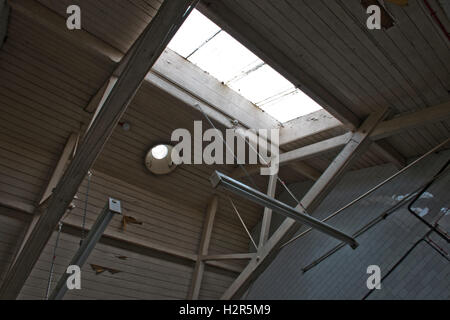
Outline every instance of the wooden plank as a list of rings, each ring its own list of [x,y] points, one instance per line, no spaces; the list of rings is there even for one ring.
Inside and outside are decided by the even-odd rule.
[[[54,192],[46,212],[42,215],[19,256],[7,275],[0,290],[0,298],[7,299],[16,299],[22,287],[39,257],[41,252],[74,196],[86,173],[92,165],[108,139],[146,75],[185,18],[187,9],[194,1],[187,0],[185,1],[168,1],[164,2],[157,14],[144,31],[144,36],[132,56],[105,103],[80,146],[79,151],[75,156]]]
[[[351,138],[353,134],[351,133],[346,133],[346,134],[335,137],[328,139],[312,144],[308,145],[304,147],[287,152],[280,154],[280,165],[287,164],[291,162],[309,159],[330,151],[341,147],[348,143]]]
[[[78,140],[80,136],[76,133],[72,133],[69,137],[61,155],[45,190],[44,191],[40,201],[39,201],[38,205],[40,205],[48,199],[51,195],[54,189],[58,183],[63,174],[65,168],[71,156],[73,156],[74,150]]]
[[[284,123],[280,130],[279,146],[282,147],[287,144],[302,140],[326,131],[344,127],[342,123],[325,110],[320,110]]]
[[[201,238],[200,245],[199,256],[207,256],[213,228],[214,221],[218,206],[218,196],[214,195],[210,202],[208,206]],[[189,290],[188,297],[186,297],[190,300],[197,300],[199,296],[201,284],[205,267],[204,263],[201,258],[198,258],[195,265],[191,286]]]
[[[208,261],[213,260],[217,261],[222,260],[248,260],[253,258],[255,254],[253,253],[235,253],[231,254],[226,254],[210,255],[200,256],[200,259],[204,261]]]
[[[406,130],[420,127],[429,124],[446,120],[450,118],[450,101],[431,107],[426,108],[421,110],[406,114],[400,114],[392,119],[381,122],[375,129],[371,135],[371,139],[376,140],[382,139],[399,133]]]
[[[293,83],[302,88],[302,90],[320,104],[326,106],[327,111],[329,112],[349,128],[353,129],[358,125],[360,121],[345,105],[329,92],[310,75],[301,68],[289,57],[254,29],[250,25],[234,12],[224,5],[222,1],[208,1],[208,5],[201,3],[198,8],[200,11],[212,20],[265,61],[269,64],[281,74]]]
[[[264,208],[263,218],[262,218],[260,235],[259,240],[258,246],[258,250],[263,247],[263,246],[267,241],[269,235],[271,223],[272,214],[272,210],[268,208]],[[267,195],[270,197],[274,198],[275,196],[276,188],[278,180],[278,176],[279,175],[275,174],[269,177]]]
[[[306,194],[301,201],[302,206],[306,208],[307,212],[312,213],[340,179],[345,171],[349,168],[355,159],[369,147],[370,143],[369,135],[375,127],[387,114],[387,109],[370,116],[355,133],[352,138],[327,169]],[[245,291],[247,287],[253,279],[263,272],[266,267],[275,259],[279,247],[283,240],[289,239],[301,227],[292,219],[286,219],[262,248],[258,251],[258,259],[252,259],[244,270],[233,283],[220,299],[229,299],[236,298]],[[302,210],[301,206],[297,206],[298,210]]]

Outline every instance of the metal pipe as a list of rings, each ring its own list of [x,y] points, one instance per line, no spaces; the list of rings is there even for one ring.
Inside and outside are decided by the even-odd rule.
[[[354,250],[358,245],[356,240],[342,232],[324,223],[317,219],[305,214],[303,210],[301,211],[294,208],[288,205],[246,185],[223,174],[217,171],[216,170],[210,178],[214,188],[219,187],[232,192],[238,195],[246,198],[252,201],[299,222],[307,225],[344,242],[350,245]]]
[[[109,201],[99,216],[78,250],[72,259],[69,265],[76,265],[81,269],[100,238],[114,215],[115,214],[121,214],[121,205],[120,201],[110,198]],[[61,277],[49,298],[51,300],[61,300],[68,289],[66,284],[69,274],[65,272]]]
[[[432,180],[426,185],[424,187],[414,198],[412,202],[408,205],[408,211],[415,217],[435,232],[443,239],[448,243],[450,242],[450,241],[446,234],[442,233],[441,230],[438,229],[437,224],[437,220],[434,226],[422,217],[415,212],[412,208],[413,205],[426,191],[434,182],[434,180]],[[445,170],[448,166],[450,162],[450,161],[447,161],[447,162],[440,170],[436,175],[437,176],[444,172]]]
[[[343,207],[334,212],[331,215],[320,221],[325,222],[334,217],[346,209],[350,207],[361,200],[369,195],[381,187],[419,162],[448,143],[450,140],[449,138],[443,142],[432,149],[399,171],[393,175],[377,185],[362,195],[352,201]],[[309,228],[300,234],[294,237],[290,240],[283,244],[280,248],[284,247],[309,233],[313,229]]]
[[[361,228],[352,236],[356,238],[363,234],[381,221],[386,219],[389,216],[396,211],[407,202],[414,198],[414,200],[410,202],[413,203],[429,186],[442,176],[444,175],[444,170],[448,164],[442,169],[431,179],[426,182],[412,192],[406,197],[368,223]],[[341,243],[328,251],[323,255],[306,266],[302,268],[303,273],[308,271],[335,253],[339,250],[344,247],[345,244]],[[432,228],[434,226],[429,226]]]

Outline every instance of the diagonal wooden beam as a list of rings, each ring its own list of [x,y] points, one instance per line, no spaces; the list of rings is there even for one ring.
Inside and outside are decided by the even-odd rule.
[[[31,233],[34,229],[41,216],[42,213],[45,212],[45,208],[44,203],[49,199],[53,192],[53,190],[59,182],[62,176],[71,156],[73,156],[73,153],[79,138],[79,134],[73,132],[69,137],[59,159],[50,179],[44,191],[40,201],[38,203],[37,208],[33,209],[33,216],[23,237],[16,253],[13,260],[12,265],[14,264],[21,252],[25,244],[26,244]]]
[[[269,235],[272,215],[272,210],[268,208],[264,208],[263,218],[262,219],[260,235],[259,239],[258,250],[263,247],[263,246],[267,241]],[[270,197],[274,198],[275,196],[277,183],[278,179],[278,176],[279,175],[275,174],[269,177],[267,195]]]
[[[376,126],[387,114],[387,109],[370,116],[354,134],[347,144],[303,198],[301,202],[303,206],[311,214],[328,194],[332,188],[340,179],[345,172],[359,155],[367,150],[371,142],[368,137]],[[286,219],[272,236],[258,252],[258,257],[252,259],[244,270],[226,291],[221,299],[229,299],[236,298],[244,292],[253,279],[263,272],[268,265],[273,261],[278,253],[278,249],[282,242],[292,237],[301,225],[297,224],[293,219]]]
[[[290,151],[280,154],[280,160],[279,158],[280,165],[284,165],[292,162],[297,161],[309,159],[344,146],[352,138],[353,134],[351,133],[347,133],[345,134],[331,138],[315,143]]]
[[[201,257],[207,256],[213,228],[214,221],[218,206],[218,196],[214,195],[208,206],[205,220],[202,233],[200,244],[199,256],[196,262],[194,269],[191,286],[189,290],[188,297],[189,300],[196,300],[198,299],[205,266],[204,258]]]
[[[51,195],[54,189],[60,180],[71,156],[73,156],[73,152],[77,143],[79,139],[79,133],[72,133],[69,137],[63,150],[61,154],[57,164],[47,185],[38,204],[38,205],[42,205]]]
[[[156,15],[143,32],[142,39],[134,50],[116,83],[86,135],[79,148],[77,153],[58,184],[49,200],[48,208],[38,221],[16,261],[8,272],[0,289],[0,299],[15,299],[19,293],[51,235],[76,193],[86,174],[103,148],[118,122],[150,69],[156,61],[168,43],[189,13],[188,8],[197,3],[195,0],[165,0]]]

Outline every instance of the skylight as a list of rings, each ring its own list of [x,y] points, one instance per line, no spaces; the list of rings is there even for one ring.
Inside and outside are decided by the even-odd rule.
[[[169,44],[168,47],[176,52],[237,92],[282,123],[321,109],[323,108],[254,54],[198,11],[194,10]]]

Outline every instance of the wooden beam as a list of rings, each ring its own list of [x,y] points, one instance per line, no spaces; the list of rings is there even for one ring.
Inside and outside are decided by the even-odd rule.
[[[174,85],[182,89],[187,93],[225,115],[233,120],[238,120],[241,125],[248,128],[260,129],[279,128],[280,122],[276,120],[265,112],[258,108],[252,103],[227,86],[224,85],[214,77],[206,73],[201,69],[169,49],[166,49],[161,57],[151,70],[153,74],[169,81]],[[152,76],[147,78],[147,80],[159,80]]]
[[[293,163],[288,163],[289,167],[300,174],[314,181],[320,177],[321,173],[317,170],[307,164],[303,162],[297,162]],[[245,169],[250,176],[260,173],[261,165],[244,165]],[[231,174],[230,177],[237,179],[241,178],[246,176],[246,172],[240,167],[235,168]]]
[[[223,1],[219,0],[208,0],[199,4],[198,9],[205,15],[243,44],[287,79],[300,88],[314,100],[324,107],[326,110],[350,129],[354,129],[359,125],[360,121],[353,112],[352,112],[324,86],[315,80],[309,73],[304,70],[294,61],[268,40],[233,11],[229,9]]]
[[[49,201],[48,208],[40,218],[18,258],[6,276],[0,290],[0,299],[15,299],[29,275],[51,235],[76,193],[86,174],[93,164],[145,77],[187,15],[188,8],[193,4],[195,0],[185,0],[183,1],[164,1],[157,13],[143,33],[142,40],[134,51],[118,80],[86,135],[79,148],[77,153],[55,189]]]
[[[100,240],[100,242],[116,247],[151,256],[153,255],[147,252],[153,252],[185,260],[191,262],[195,262],[199,259],[197,255],[163,246],[140,238],[136,238],[130,235],[114,229],[107,229]],[[29,222],[36,209],[22,204],[15,205],[11,206],[11,202],[3,203],[3,199],[0,196],[0,215],[6,215],[22,221]],[[79,235],[81,230],[80,223],[69,216],[65,219],[61,232],[73,235]],[[205,260],[206,264],[219,269],[237,273],[241,272],[243,268],[213,260]],[[89,228],[85,231],[89,232]]]
[[[258,246],[258,250],[263,247],[263,246],[267,241],[269,235],[271,223],[272,214],[272,210],[268,208],[264,208],[263,218],[262,219],[261,228]],[[276,189],[278,178],[278,174],[273,174],[275,175],[269,176],[267,195],[270,197],[274,198],[275,196]]]
[[[68,163],[69,159],[73,156],[73,152],[77,143],[79,139],[79,133],[72,133],[69,137],[59,159],[50,179],[43,193],[38,205],[42,205],[51,195],[54,189],[60,180]]]
[[[403,114],[398,115],[392,119],[380,123],[371,135],[371,140],[378,140],[400,133],[405,130],[417,128],[425,125],[447,120],[450,119],[450,101],[448,101],[439,105],[427,108],[407,114]]]
[[[346,145],[353,135],[352,133],[346,133],[346,134],[328,139],[315,143],[287,152],[280,154],[280,165],[284,165],[292,162],[309,159],[344,146]]]
[[[342,123],[325,110],[322,109],[313,113],[294,119],[283,124],[283,125],[280,129],[280,136],[279,141],[280,147],[292,143],[306,139],[321,133],[336,129],[346,130]]]
[[[248,260],[252,259],[255,255],[254,253],[235,253],[231,254],[226,254],[210,255],[200,256],[201,261],[208,261],[215,260],[213,261],[228,260]]]
[[[208,0],[207,3],[203,2],[197,7],[200,11],[242,43],[259,57],[270,65],[281,74],[313,99],[344,125],[349,130],[354,130],[360,125],[361,121],[353,112],[328,89],[329,84],[323,82],[319,82],[310,74],[304,70],[294,61],[245,21],[235,12],[229,9],[223,1],[219,0]],[[390,151],[382,146],[379,146],[378,150],[382,150],[383,154],[387,154]]]
[[[387,114],[387,109],[370,116],[354,134],[352,138],[334,160],[303,198],[301,202],[308,212],[311,214],[328,194],[332,188],[340,179],[356,158],[368,148],[370,144],[368,137],[375,127]],[[226,291],[221,299],[230,299],[235,298],[242,294],[247,288],[251,281],[264,271],[267,266],[273,261],[278,253],[279,246],[286,240],[293,236],[297,232],[301,225],[296,223],[293,219],[286,219],[266,243],[258,252],[258,257],[251,260],[244,270]]]
[[[188,294],[188,300],[196,300],[198,299],[205,266],[202,257],[208,254],[209,245],[211,238],[215,216],[218,206],[218,195],[214,195],[209,204],[206,215],[201,238],[200,245],[199,253],[199,257],[196,262],[193,274],[192,281]]]

